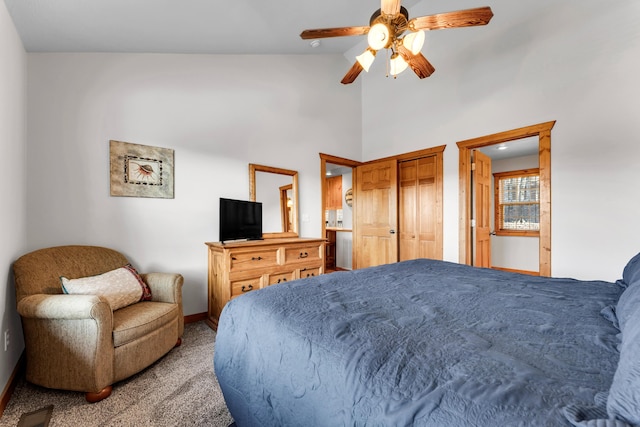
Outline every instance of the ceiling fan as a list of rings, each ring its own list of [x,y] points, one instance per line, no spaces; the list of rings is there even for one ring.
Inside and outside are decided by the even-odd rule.
[[[395,76],[410,66],[420,79],[431,76],[435,69],[420,51],[424,42],[424,30],[431,30],[484,25],[488,24],[493,15],[490,7],[482,7],[418,17],[409,19],[408,10],[401,5],[401,0],[381,0],[381,8],[374,12],[370,19],[370,26],[358,26],[304,30],[300,35],[302,39],[314,39],[347,36],[354,36],[367,35],[369,45],[363,54],[356,57],[357,60],[341,81],[345,85],[353,82],[363,70],[367,71],[373,62],[378,51],[382,49],[389,49],[391,54],[388,65],[388,74]]]

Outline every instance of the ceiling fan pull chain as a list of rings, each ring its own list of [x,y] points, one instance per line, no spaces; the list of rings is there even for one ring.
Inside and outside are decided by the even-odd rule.
[[[386,67],[386,76],[388,79],[390,72],[390,60],[389,51],[390,50],[386,49],[386,61],[385,59]]]
[[[397,79],[397,73],[398,75],[397,66],[395,63],[395,60],[399,54],[398,51],[397,44],[397,40],[398,39],[394,38],[393,43],[390,49],[389,50],[391,51],[391,55],[389,61],[389,69],[393,68],[393,69],[389,71],[392,73],[394,80]],[[392,59],[394,63],[392,68]]]

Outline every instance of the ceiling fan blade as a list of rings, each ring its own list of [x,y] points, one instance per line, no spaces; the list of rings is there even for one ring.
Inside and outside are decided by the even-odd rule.
[[[381,0],[381,11],[383,14],[390,15],[395,15],[399,13],[401,8],[401,1],[399,0]]]
[[[342,84],[349,84],[353,82],[363,70],[363,68],[357,60],[350,69],[345,75],[341,81]]]
[[[451,28],[485,25],[489,23],[493,15],[490,7],[482,7],[480,8],[470,9],[418,17],[411,19],[408,24],[409,28],[413,30],[431,30]]]
[[[428,77],[435,72],[435,68],[433,66],[426,58],[422,53],[417,53],[419,54],[415,55],[409,63],[409,65],[420,79]]]
[[[305,30],[299,35],[303,39],[313,39],[334,37],[349,36],[356,36],[365,35],[368,33],[370,26],[353,26],[351,27],[325,28],[326,29],[311,29]]]
[[[422,53],[414,54],[408,49],[402,45],[398,45],[398,51],[403,57],[410,67],[420,79],[428,77],[435,72],[435,69]]]

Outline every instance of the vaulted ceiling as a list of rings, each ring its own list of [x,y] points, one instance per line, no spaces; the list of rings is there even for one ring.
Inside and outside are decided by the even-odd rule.
[[[342,37],[322,40],[319,47],[313,49],[308,42],[298,36],[303,29],[360,25],[368,25],[371,14],[380,7],[379,0],[228,0],[4,0],[27,51],[32,52],[126,52],[171,53],[250,54],[307,54],[344,53],[359,43],[363,37]],[[421,14],[449,11],[450,7],[432,0],[441,10],[420,10]],[[412,13],[411,7],[418,4],[419,0],[404,0],[402,4]]]

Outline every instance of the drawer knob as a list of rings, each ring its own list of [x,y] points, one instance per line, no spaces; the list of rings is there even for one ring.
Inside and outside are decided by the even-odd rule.
[[[248,292],[252,290],[253,290],[253,286],[251,284],[247,286],[243,285],[241,289],[242,292]]]
[[[299,255],[299,258],[306,258],[308,257],[308,253],[306,252],[303,253],[302,251]]]
[[[251,260],[254,261],[258,261],[264,259],[260,256],[256,257],[252,257]]]
[[[313,273],[307,273],[307,276],[305,277],[312,277],[316,275]]]
[[[288,280],[285,278],[282,278],[278,279],[277,283],[285,282]]]

